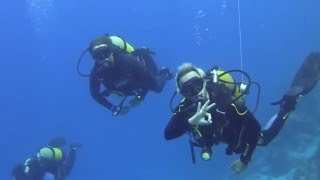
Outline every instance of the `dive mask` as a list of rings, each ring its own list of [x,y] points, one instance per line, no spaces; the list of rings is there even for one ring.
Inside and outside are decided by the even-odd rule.
[[[184,83],[182,85],[180,88],[180,93],[185,97],[192,97],[197,95],[201,92],[204,87],[204,79],[202,78],[197,77],[193,77]]]
[[[93,59],[98,60],[104,60],[108,58],[109,58],[109,57],[112,52],[107,46],[103,46],[103,47],[98,48],[93,51],[92,55]]]

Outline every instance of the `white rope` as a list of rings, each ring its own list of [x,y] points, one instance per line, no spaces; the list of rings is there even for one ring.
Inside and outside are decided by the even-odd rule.
[[[243,72],[243,57],[242,42],[242,37],[241,22],[241,15],[240,4],[240,0],[238,0],[238,20],[239,36],[239,42],[240,58],[240,63],[241,69]],[[242,75],[242,83],[244,78],[243,75],[242,73]]]

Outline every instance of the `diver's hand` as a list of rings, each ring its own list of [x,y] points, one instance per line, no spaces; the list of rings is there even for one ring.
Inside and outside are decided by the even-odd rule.
[[[233,173],[238,174],[244,171],[247,167],[247,165],[240,161],[242,160],[239,159],[235,161],[231,164],[230,168]]]
[[[189,124],[194,125],[207,125],[212,123],[212,118],[210,113],[207,112],[211,109],[211,108],[215,106],[215,103],[213,103],[209,105],[210,101],[208,100],[201,108],[201,104],[199,101],[197,109],[197,113],[194,115],[188,120]]]

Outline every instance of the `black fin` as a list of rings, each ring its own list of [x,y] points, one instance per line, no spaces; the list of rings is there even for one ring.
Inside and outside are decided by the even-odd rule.
[[[300,93],[298,94],[304,95],[308,93],[312,90],[319,80],[320,78],[320,53],[312,52],[306,58],[300,68],[296,74],[291,86],[291,88],[299,89],[302,88]]]

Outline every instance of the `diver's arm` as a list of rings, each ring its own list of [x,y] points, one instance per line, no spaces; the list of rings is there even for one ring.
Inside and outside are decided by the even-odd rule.
[[[240,156],[240,159],[242,163],[247,164],[251,161],[251,158],[259,140],[261,129],[261,127],[259,123],[253,115],[247,108],[246,106],[242,105],[237,105],[233,104],[233,113],[239,117],[237,118],[243,122],[243,131],[245,131],[241,134],[243,137],[242,142],[245,143],[246,148],[245,149]]]
[[[246,111],[248,112],[244,114],[243,118],[245,129],[245,140],[247,143],[245,151],[241,154],[240,159],[243,163],[248,164],[251,160],[251,158],[259,140],[261,131],[261,127],[258,121],[257,120],[250,111]]]
[[[164,132],[164,136],[166,140],[171,140],[177,138],[181,136],[187,132],[189,127],[188,119],[188,113],[182,112],[183,106],[181,103],[179,106],[177,106],[169,122],[166,127]]]
[[[242,163],[246,164],[246,165],[250,163],[253,153],[256,147],[256,145],[254,144],[249,144],[249,142],[246,146],[246,148],[244,152],[240,155],[240,159]]]
[[[94,67],[91,72],[90,79],[90,92],[93,99],[101,105],[109,109],[110,109],[114,106],[100,93],[100,84],[101,84],[98,77],[96,72],[97,68],[98,67]]]
[[[181,116],[177,114],[174,114],[169,122],[166,127],[164,132],[164,136],[166,140],[171,140],[179,137],[186,133],[188,130],[188,119]]]
[[[175,109],[170,121],[167,125],[165,129],[164,134],[166,140],[169,140],[177,138],[181,136],[187,132],[191,126],[189,122],[189,119],[194,116],[197,112],[197,107],[199,102],[203,104],[205,104],[204,99],[200,99],[193,102],[182,101]]]

